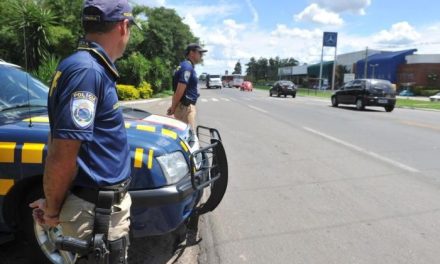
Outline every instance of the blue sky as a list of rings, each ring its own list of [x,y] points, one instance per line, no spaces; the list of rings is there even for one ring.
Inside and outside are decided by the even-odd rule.
[[[431,54],[440,53],[440,1],[426,0],[411,1],[383,0],[274,0],[270,1],[254,0],[204,0],[132,0],[136,3],[155,7],[162,6],[175,9],[209,51],[203,65],[198,66],[197,72],[224,73],[227,69],[230,73],[238,59],[243,65],[252,57],[273,57],[278,56],[282,58],[293,57],[303,63],[315,63],[319,61],[321,52],[322,35],[324,31],[338,32],[338,54],[362,50],[366,48],[386,50],[398,50],[416,48],[419,54]],[[332,60],[334,48],[324,48],[325,60]]]

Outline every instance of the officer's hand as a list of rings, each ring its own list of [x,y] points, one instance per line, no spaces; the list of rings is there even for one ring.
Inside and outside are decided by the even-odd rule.
[[[175,108],[171,107],[169,109],[168,107],[167,114],[168,115],[170,116],[174,114],[175,110]]]
[[[44,199],[39,199],[28,205],[33,209],[33,217],[36,222],[40,225],[43,226],[54,227],[58,225],[59,224],[59,220],[58,215],[52,216],[48,215],[45,213],[46,209],[46,200]]]

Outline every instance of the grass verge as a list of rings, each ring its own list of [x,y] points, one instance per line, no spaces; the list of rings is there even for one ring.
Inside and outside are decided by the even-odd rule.
[[[396,106],[399,107],[416,108],[427,109],[431,109],[440,110],[440,102],[423,101],[419,100],[409,99],[397,99],[397,101]]]
[[[159,93],[154,94],[152,97],[153,98],[163,98],[168,97],[173,95],[173,91],[171,90],[165,90]]]

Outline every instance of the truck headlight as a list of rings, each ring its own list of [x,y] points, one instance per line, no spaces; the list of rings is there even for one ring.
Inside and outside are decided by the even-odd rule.
[[[181,180],[184,176],[188,174],[189,170],[188,165],[182,152],[179,151],[157,157],[157,159],[167,180],[168,184],[174,184]]]

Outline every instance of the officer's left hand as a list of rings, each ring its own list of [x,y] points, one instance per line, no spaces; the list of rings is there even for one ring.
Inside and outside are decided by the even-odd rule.
[[[54,227],[58,225],[59,223],[59,219],[58,215],[52,216],[46,214],[46,200],[44,199],[39,199],[28,205],[33,209],[33,217],[36,222],[40,225],[43,226]]]
[[[175,108],[171,107],[169,107],[167,111],[167,115],[169,115],[170,116],[174,114],[175,110]]]

